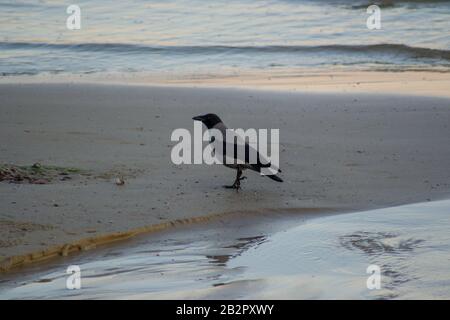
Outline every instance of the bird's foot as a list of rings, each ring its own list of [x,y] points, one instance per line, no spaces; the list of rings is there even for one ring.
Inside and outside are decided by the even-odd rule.
[[[228,189],[236,189],[237,192],[240,188],[241,190],[240,181],[246,179],[245,175],[244,177],[241,177],[234,182],[233,185],[225,185],[224,187]]]
[[[225,185],[222,187],[229,189],[238,189],[236,190],[240,189],[240,183],[235,183],[232,185]]]

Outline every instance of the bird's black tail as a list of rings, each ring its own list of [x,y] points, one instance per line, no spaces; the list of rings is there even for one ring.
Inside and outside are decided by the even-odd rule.
[[[273,180],[279,182],[283,182],[283,180],[279,177],[276,175],[268,175],[266,176]]]

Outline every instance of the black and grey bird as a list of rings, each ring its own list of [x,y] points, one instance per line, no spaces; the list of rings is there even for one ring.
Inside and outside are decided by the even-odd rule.
[[[228,135],[228,138],[232,137],[232,141],[227,141],[227,128],[220,118],[215,114],[210,113],[204,115],[193,117],[193,120],[200,121],[209,129],[215,129],[221,132],[223,141],[222,142],[222,154],[218,154],[216,148],[214,148],[214,156],[220,159],[222,164],[237,171],[236,178],[233,184],[229,186],[224,186],[227,188],[233,188],[239,190],[241,181],[247,177],[242,177],[243,170],[249,169],[260,173],[263,168],[270,168],[270,172],[276,172],[272,174],[263,174],[266,176],[277,182],[283,182],[283,180],[276,174],[282,171],[270,163],[256,150],[240,137],[234,133]],[[240,159],[241,163],[237,161],[239,155],[238,152],[238,144],[243,144],[245,148],[245,159]],[[256,163],[249,163],[250,152],[254,152],[256,155]],[[214,135],[210,143],[216,144],[221,142],[215,140]]]

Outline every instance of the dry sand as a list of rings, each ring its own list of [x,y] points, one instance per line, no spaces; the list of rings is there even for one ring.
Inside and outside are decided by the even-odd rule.
[[[0,83],[14,83],[18,84],[29,83],[69,83],[120,84],[189,87],[240,88],[266,90],[296,91],[312,93],[320,92],[333,93],[382,93],[442,97],[450,98],[450,73],[445,71],[440,72],[420,71],[389,72],[385,71],[349,71],[302,69],[296,70],[285,70],[281,69],[277,71],[266,71],[231,73],[175,75],[138,73],[119,73],[76,75],[55,74],[50,77],[46,75],[39,75],[27,77],[19,76],[11,76],[0,78]]]
[[[170,85],[192,86],[197,85],[215,87],[243,87],[251,89],[287,90],[291,91],[341,93],[382,93],[429,96],[450,97],[450,77],[448,72],[411,72],[355,71],[351,72],[345,71],[322,72],[314,71],[288,72],[252,73],[224,76],[205,76],[195,78],[167,79],[164,83]],[[149,78],[148,83],[153,79]],[[134,82],[131,77],[130,82]],[[139,78],[135,82],[139,83]]]
[[[375,208],[449,197],[450,187],[450,99],[395,95],[300,93],[253,90],[77,84],[0,84],[0,163],[28,165],[38,162],[45,165],[80,168],[88,174],[74,176],[71,180],[40,184],[0,183],[0,258],[7,268],[10,257],[52,248],[47,253],[57,254],[64,245],[90,237],[101,237],[118,231],[112,239],[130,236],[129,230],[151,230],[155,224],[160,228],[170,226],[173,221],[236,212],[304,212],[314,208],[342,211]],[[175,128],[193,129],[192,116],[215,111],[231,128],[280,128],[280,161],[285,181],[282,185],[249,172],[240,192],[223,189],[222,185],[232,182],[235,173],[223,166],[189,165],[175,166],[170,161],[171,146],[170,135]],[[114,183],[115,177],[124,177],[125,185],[119,186]],[[80,247],[89,248],[89,242],[81,242]],[[66,254],[72,250],[65,246]]]

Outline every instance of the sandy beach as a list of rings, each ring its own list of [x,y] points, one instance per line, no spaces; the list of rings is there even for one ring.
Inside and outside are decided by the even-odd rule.
[[[64,245],[95,237],[99,242],[134,235],[130,230],[150,231],[193,221],[204,221],[216,215],[277,214],[296,214],[330,212],[345,212],[448,198],[450,187],[450,111],[448,98],[385,94],[353,93],[314,93],[228,88],[194,88],[134,85],[100,85],[76,83],[18,84],[0,84],[0,164],[30,166],[34,164],[76,169],[67,179],[62,176],[42,184],[0,182],[0,225],[0,255],[3,270],[52,252],[57,255],[94,247],[90,241],[72,247]],[[234,172],[221,166],[193,165],[175,166],[170,160],[171,149],[175,142],[170,141],[170,133],[177,128],[193,129],[192,116],[209,112],[217,113],[231,128],[280,128],[280,163],[285,181],[282,185],[249,172],[239,193],[221,188],[234,180]],[[116,185],[115,178],[123,178],[125,185]],[[21,259],[9,259],[19,255]]]
[[[207,315],[206,309],[216,313],[220,309],[207,301],[193,302],[204,307],[185,309],[185,300],[233,299],[225,313],[236,314],[241,300],[290,299],[449,299],[450,209],[450,46],[449,27],[450,1],[409,0],[399,1],[295,0],[258,0],[212,1],[190,0],[78,1],[74,3],[50,0],[32,1],[0,0],[0,299],[126,299],[173,300],[177,315]],[[204,161],[233,159],[229,149],[237,150],[237,164],[207,165]],[[226,129],[239,129],[237,142],[220,143]],[[172,313],[171,305],[154,303],[154,312]],[[298,312],[275,304],[274,314]],[[194,164],[176,164],[187,155]],[[256,311],[259,304],[242,301]]]
[[[194,75],[190,74],[159,74],[141,73],[137,74],[115,73],[108,73],[81,75],[54,74],[50,77],[46,75],[37,75],[28,77],[18,76],[11,76],[0,79],[0,84],[26,84],[45,83],[49,84],[68,83],[80,83],[128,85],[147,85],[160,87],[209,88],[233,89],[237,88],[254,90],[292,92],[299,91],[303,93],[373,93],[394,94],[420,96],[444,97],[449,98],[450,77],[447,72],[413,71],[392,72],[382,71],[349,71],[302,69],[294,70],[266,71],[259,71],[253,72],[243,71],[231,74],[215,74],[207,73]]]

